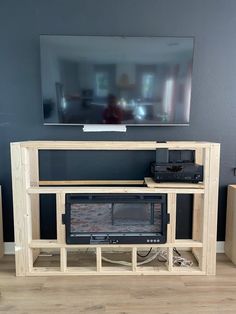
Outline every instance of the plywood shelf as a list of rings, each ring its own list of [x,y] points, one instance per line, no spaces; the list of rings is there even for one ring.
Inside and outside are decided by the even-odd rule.
[[[155,182],[152,178],[148,177],[147,176],[144,180],[148,188],[155,188],[176,189],[204,189],[204,185],[202,182],[196,183],[176,183],[168,182],[159,183]]]
[[[12,177],[13,185],[14,219],[16,254],[16,276],[23,276],[110,275],[214,275],[216,263],[216,237],[220,144],[217,143],[199,142],[168,142],[164,143],[150,142],[113,142],[96,141],[91,142],[73,141],[29,141],[27,142],[11,143]],[[167,229],[167,242],[163,244],[156,244],[152,243],[135,245],[101,245],[70,245],[65,243],[65,227],[62,223],[62,215],[65,210],[65,193],[137,193],[167,194],[167,208],[171,219]],[[204,182],[196,184],[186,183],[156,183],[149,178],[145,178],[145,184],[140,180],[98,180],[45,181],[39,180],[39,150],[88,150],[92,151],[103,150],[113,150],[154,151],[159,148],[167,148],[171,150],[194,150],[196,162],[204,166]],[[54,194],[56,199],[56,213],[57,239],[45,240],[40,239],[39,194]],[[178,194],[190,194],[194,195],[193,210],[193,230],[192,239],[176,239],[176,206]],[[137,251],[148,251],[152,246],[156,250],[164,249],[167,255],[166,263],[159,265],[157,260],[142,266],[138,265]],[[129,266],[108,265],[104,260],[104,254],[117,254],[117,251],[124,255],[129,252]],[[177,267],[172,264],[175,253],[174,247],[191,258],[194,266],[188,267]],[[47,265],[46,261],[40,251],[51,252],[51,262]],[[80,259],[71,260],[73,252],[80,255]],[[83,256],[88,250],[91,255]]]

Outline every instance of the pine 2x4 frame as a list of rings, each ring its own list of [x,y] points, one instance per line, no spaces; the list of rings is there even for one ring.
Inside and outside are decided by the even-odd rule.
[[[216,242],[217,220],[219,173],[220,144],[205,142],[172,142],[160,143],[148,141],[144,142],[112,141],[108,142],[98,141],[94,142],[74,141],[28,141],[11,143],[11,155],[14,213],[15,249],[16,276],[89,275],[216,275]],[[144,244],[102,245],[98,244],[92,245],[68,245],[65,241],[65,227],[62,222],[62,215],[65,211],[65,193],[165,193],[167,197],[168,212],[170,216],[170,222],[167,229],[167,242],[163,244]],[[40,150],[87,150],[91,151],[108,150],[117,151],[121,150],[146,151],[155,150],[159,148],[167,148],[171,150],[195,150],[195,162],[204,165],[204,182],[196,184],[180,183],[155,183],[149,178],[145,178],[146,186],[142,180],[110,181],[39,181],[39,164],[38,159]],[[56,210],[57,240],[40,240],[39,194],[56,194]],[[192,239],[176,239],[176,200],[178,194],[190,194],[194,195],[193,210]],[[151,247],[166,250],[167,258],[167,263],[163,264],[140,265],[137,255],[138,250],[148,251]],[[191,257],[195,261],[192,267],[178,267],[173,263],[174,247]],[[115,253],[124,257],[129,254],[130,266],[108,265],[104,260],[104,255]],[[57,251],[57,257],[53,255],[51,263],[44,262],[42,251],[49,252]],[[83,257],[85,250],[93,252],[89,255],[94,261],[93,267]],[[70,261],[71,251],[76,251],[76,259]],[[37,260],[42,260],[41,265],[37,264]],[[141,186],[134,187],[133,184]],[[53,265],[57,262],[57,267]]]

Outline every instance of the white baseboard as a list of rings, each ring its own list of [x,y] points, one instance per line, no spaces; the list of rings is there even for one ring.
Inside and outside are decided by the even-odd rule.
[[[14,255],[15,253],[15,249],[14,245],[15,246],[14,242],[5,242],[4,245],[4,253],[7,255]],[[216,249],[217,253],[224,253],[224,243],[226,242],[222,241],[217,241],[217,245]]]
[[[15,253],[15,243],[13,242],[4,242],[4,254],[7,255],[14,255]]]
[[[224,253],[224,249],[225,241],[217,241],[216,252],[219,253]]]

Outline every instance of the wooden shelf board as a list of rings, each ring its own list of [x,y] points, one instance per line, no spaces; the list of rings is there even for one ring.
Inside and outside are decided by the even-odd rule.
[[[201,181],[201,183],[174,183],[168,182],[158,183],[154,181],[151,177],[146,177],[144,178],[146,185],[150,188],[165,188],[170,189],[168,188],[186,189],[190,188],[197,189],[204,189],[204,185]]]
[[[50,272],[59,273],[61,272],[60,267],[44,267],[36,266],[38,267],[33,267],[32,270],[32,272],[37,273],[43,273]]]
[[[86,267],[83,266],[79,267],[68,267],[66,268],[66,272],[70,273],[74,273],[74,272],[78,273],[91,272],[95,273],[97,272],[97,268],[95,267],[88,267],[90,266]]]
[[[85,186],[90,185],[88,186],[95,185],[120,185],[124,185],[122,186],[129,185],[139,185],[143,186],[144,184],[144,180],[65,180],[67,181],[60,180],[62,181],[56,180],[52,180],[48,181],[44,180],[40,180],[39,182],[39,186],[63,186],[74,185]]]
[[[63,245],[58,243],[56,240],[32,240],[30,244],[30,248],[59,248],[63,247]]]
[[[169,247],[173,247],[180,248],[188,247],[192,248],[197,247],[203,247],[203,243],[202,242],[189,239],[176,239],[178,240],[174,240],[176,241],[170,245],[173,245]]]
[[[99,272],[95,271],[89,271],[91,270],[85,271],[78,271],[74,270],[67,271],[67,270],[63,272],[59,271],[50,270],[49,268],[47,269],[39,270],[41,269],[35,269],[31,272],[29,272],[25,275],[30,276],[80,276],[95,275],[93,276],[100,275],[109,275],[114,276],[119,275],[117,276],[126,275],[124,276],[131,275],[136,275],[134,276],[140,275],[144,276],[148,275],[155,276],[161,275],[166,276],[170,276],[174,275],[179,276],[186,276],[205,275],[207,274],[203,271],[194,269],[190,269],[187,271],[182,269],[183,267],[180,269],[182,270],[176,270],[172,271],[164,270],[157,271],[157,270],[132,271],[132,270],[128,271],[121,269],[123,270],[117,271],[119,270],[109,271],[103,271],[103,270]]]
[[[119,265],[121,266],[116,265],[118,266],[102,266],[100,273],[101,272],[107,272],[105,273],[114,272],[133,272],[132,270],[132,266],[127,266]]]
[[[200,268],[197,266],[181,267],[179,267],[173,266],[173,270],[171,271],[176,272],[180,273],[179,272],[183,273],[184,272],[188,273],[193,271],[200,272],[201,272]]]
[[[236,185],[234,184],[229,185],[227,186],[230,187],[234,189],[236,189]]]
[[[31,187],[26,190],[30,194],[45,194],[68,193],[125,193],[146,193],[144,194],[153,193],[161,193],[166,194],[170,193],[183,194],[204,194],[204,189],[194,188],[159,188],[137,187],[113,187],[109,186],[103,187],[86,187],[82,186],[84,187]]]
[[[152,247],[155,248],[162,247],[160,248],[169,247],[175,247],[179,248],[181,247],[185,248],[192,247],[201,247],[203,246],[202,242],[195,241],[190,239],[191,240],[177,240],[172,243],[158,244],[120,244],[96,245],[70,244],[61,244],[59,243],[55,240],[32,240],[30,244],[30,248],[75,248],[73,249],[80,248],[96,248],[98,247],[110,249],[108,248],[128,248],[132,249],[133,247],[140,248],[148,248]]]
[[[136,268],[136,272],[161,272],[165,271],[164,272],[168,271],[167,267],[163,262],[163,265],[159,266],[137,266]],[[146,265],[148,265],[147,263]]]
[[[218,144],[216,143],[203,142],[189,141],[171,141],[162,143],[158,143],[154,141],[101,141],[26,141],[21,143],[20,141],[21,147],[32,148],[43,150],[154,150],[158,148],[181,149],[190,149],[194,150],[197,148],[206,148],[213,144]],[[14,145],[14,143],[11,144]]]

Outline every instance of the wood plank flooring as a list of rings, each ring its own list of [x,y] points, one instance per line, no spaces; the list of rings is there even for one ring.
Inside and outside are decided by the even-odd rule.
[[[14,268],[14,256],[6,256],[0,260],[0,313],[21,314],[45,314],[49,313],[64,314],[81,314],[90,313],[99,314],[103,313],[114,314],[144,314],[167,314],[171,313],[180,314],[192,314],[196,313],[211,314],[236,314],[236,267],[222,254],[217,255],[217,275],[209,277],[203,276],[172,276],[136,276],[120,276],[54,277],[15,277]]]

